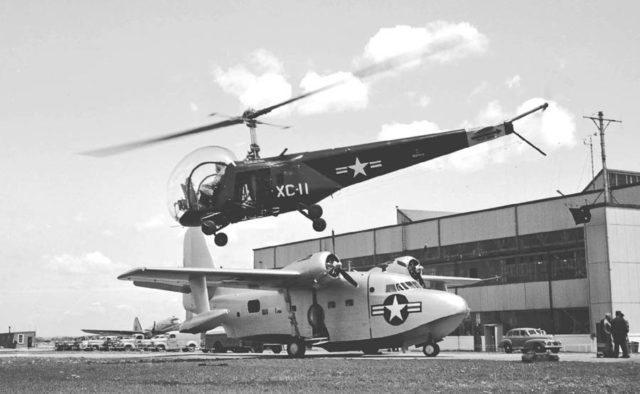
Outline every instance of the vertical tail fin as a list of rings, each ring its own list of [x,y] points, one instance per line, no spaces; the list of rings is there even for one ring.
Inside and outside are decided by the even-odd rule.
[[[205,239],[204,235],[199,228],[188,228],[185,234],[183,256],[183,267],[204,268],[218,268],[214,263]]]
[[[135,317],[134,319],[133,326],[133,331],[138,332],[143,332],[142,327],[138,318],[139,317]]]
[[[216,268],[213,261],[204,236],[199,228],[188,228],[185,234],[183,256],[183,266],[197,268]],[[190,280],[191,294],[183,294],[183,305],[188,314],[190,312],[197,314],[209,311],[209,296],[205,276],[194,277]]]

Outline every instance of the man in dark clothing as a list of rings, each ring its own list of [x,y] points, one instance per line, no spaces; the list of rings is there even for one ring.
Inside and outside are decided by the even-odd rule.
[[[629,325],[628,321],[624,319],[624,314],[620,311],[615,311],[615,318],[611,322],[611,328],[614,344],[613,357],[618,357],[619,353],[619,349],[622,348],[622,358],[629,358],[627,343],[627,335],[629,331]]]

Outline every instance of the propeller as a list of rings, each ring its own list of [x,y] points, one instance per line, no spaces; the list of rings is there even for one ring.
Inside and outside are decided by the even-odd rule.
[[[336,278],[340,275],[341,276],[354,287],[359,287],[356,281],[342,268],[342,263],[336,258],[332,259],[328,259],[326,263],[327,273],[330,276]]]
[[[225,120],[165,135],[122,144],[100,149],[82,152],[81,154],[98,157],[102,157],[117,154],[158,143],[188,136],[231,126],[241,124],[247,125],[252,132],[252,145],[256,145],[253,131],[257,124],[262,124],[285,128],[287,127],[268,124],[257,120],[258,117],[265,115],[276,109],[293,103],[347,83],[350,79],[342,79],[275,104],[258,110],[249,109],[239,116],[229,118]],[[372,76],[397,69],[401,66],[416,62],[426,56],[427,52],[423,50],[402,54],[377,63],[372,64],[353,73],[353,75],[363,80]],[[210,115],[220,115],[214,113]]]

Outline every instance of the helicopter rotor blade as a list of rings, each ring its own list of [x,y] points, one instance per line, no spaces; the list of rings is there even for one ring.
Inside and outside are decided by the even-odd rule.
[[[365,79],[384,72],[391,71],[409,63],[415,62],[426,55],[426,51],[415,51],[392,57],[381,62],[375,63],[352,73],[355,76],[360,79]],[[254,111],[247,116],[253,119],[266,114],[278,108],[333,88],[348,82],[348,79],[342,79],[292,98],[268,107]]]
[[[297,96],[267,107],[257,110],[248,110],[240,116],[231,118],[215,123],[157,137],[90,151],[81,152],[81,154],[98,157],[108,156],[121,153],[154,144],[187,136],[217,129],[234,125],[245,123],[251,127],[251,122],[258,123],[255,119],[276,109],[341,85],[347,83],[349,79],[343,79],[301,94]],[[424,51],[415,51],[392,57],[381,62],[375,63],[351,73],[356,77],[362,80],[373,76],[379,74],[399,68],[404,65],[417,61],[428,54]],[[213,112],[210,116],[227,116]],[[259,122],[266,125],[267,123]],[[275,126],[284,128],[283,126]]]
[[[232,119],[227,120],[174,133],[162,136],[114,146],[90,151],[82,152],[81,154],[90,156],[99,157],[110,156],[157,143],[204,132],[230,126],[244,123],[244,119],[236,117]]]

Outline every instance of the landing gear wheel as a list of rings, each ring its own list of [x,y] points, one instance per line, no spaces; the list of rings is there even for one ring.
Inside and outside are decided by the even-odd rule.
[[[325,220],[321,218],[318,218],[313,220],[313,229],[317,232],[321,232],[325,230],[326,228],[326,222]]]
[[[505,353],[511,353],[513,352],[513,348],[511,344],[508,343],[504,345],[504,349]]]
[[[311,205],[308,209],[308,215],[310,219],[315,220],[321,218],[323,211],[322,207],[314,204],[315,205]]]
[[[287,345],[287,352],[290,357],[295,358],[303,358],[305,354],[306,350],[305,346],[304,341],[300,340],[295,340],[297,341],[292,342]]]
[[[428,357],[434,357],[438,355],[440,351],[439,345],[438,345],[434,343],[430,343],[423,346],[423,353]]]
[[[224,246],[227,244],[228,240],[228,236],[224,233],[217,233],[215,236],[214,240],[216,245],[219,246]]]

